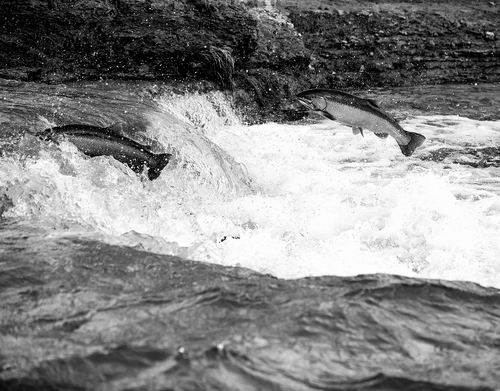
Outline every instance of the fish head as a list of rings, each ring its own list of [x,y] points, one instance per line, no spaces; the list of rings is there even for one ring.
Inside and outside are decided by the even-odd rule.
[[[296,96],[299,102],[304,106],[310,110],[314,111],[323,112],[327,109],[327,102],[324,96],[320,93],[316,91],[311,90],[301,92]]]

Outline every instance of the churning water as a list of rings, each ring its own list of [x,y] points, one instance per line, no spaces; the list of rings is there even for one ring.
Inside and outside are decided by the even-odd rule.
[[[95,97],[96,89],[61,90],[41,103],[37,98],[28,105],[18,97],[5,96],[26,111],[12,122],[32,132],[46,127],[75,122],[108,125],[131,118],[136,135],[153,139],[157,150],[174,152],[176,158],[156,182],[148,182],[109,157],[88,159],[68,142],[59,147],[43,143],[30,134],[18,130],[16,142],[1,158],[0,185],[4,218],[38,226],[52,234],[89,236],[111,243],[140,247],[149,251],[231,266],[237,265],[286,278],[326,275],[352,275],[370,273],[390,273],[431,278],[470,280],[489,286],[500,286],[500,161],[495,151],[483,157],[480,150],[500,145],[500,121],[480,121],[454,115],[414,116],[401,122],[405,129],[424,134],[428,139],[412,158],[403,157],[393,139],[379,140],[369,132],[366,137],[354,136],[349,128],[328,120],[298,125],[268,124],[249,126],[241,124],[221,93],[159,96],[157,104],[120,96],[121,105],[116,102],[116,90]],[[82,108],[81,97],[72,101],[73,95],[85,90],[86,103]],[[9,134],[9,121],[3,124]]]
[[[144,250],[141,254],[166,254],[211,264],[243,267],[286,279],[314,276],[345,276],[386,273],[411,277],[469,281],[500,289],[500,119],[480,120],[461,116],[460,108],[448,107],[448,115],[413,112],[400,122],[405,129],[426,135],[427,140],[410,159],[403,156],[392,138],[381,140],[369,132],[355,137],[347,126],[319,118],[298,124],[270,123],[250,126],[241,122],[222,93],[157,94],[156,86],[100,83],[88,85],[51,86],[3,81],[0,99],[1,152],[0,157],[0,258],[4,257],[3,273],[22,263],[36,276],[36,258],[49,259],[54,271],[74,256],[76,242],[80,256],[95,257],[97,247],[112,265],[129,253],[106,250],[112,248]],[[82,122],[98,126],[118,125],[126,135],[152,145],[154,152],[171,152],[175,157],[157,180],[151,182],[109,157],[87,158],[68,142],[53,146],[32,135],[48,127]],[[8,348],[3,360],[7,369],[29,368],[44,360],[40,357],[28,365],[7,331],[23,320],[4,308],[3,342]],[[12,276],[6,279],[10,298],[18,286]],[[429,354],[429,343],[418,342],[419,354]],[[82,354],[75,347],[60,356]],[[437,380],[450,381],[445,375]]]

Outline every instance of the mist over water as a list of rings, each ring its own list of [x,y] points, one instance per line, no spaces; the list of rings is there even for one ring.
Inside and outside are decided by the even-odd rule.
[[[58,117],[49,115],[53,102],[48,99],[35,101],[31,112],[9,119],[16,137],[6,139],[0,167],[0,200],[4,219],[38,227],[53,235],[96,238],[101,241],[230,266],[240,266],[286,278],[327,275],[346,276],[371,273],[389,273],[417,277],[473,281],[488,286],[500,287],[500,169],[497,164],[474,166],[496,158],[462,153],[469,147],[477,149],[500,145],[500,121],[480,121],[454,115],[420,115],[406,118],[401,125],[407,130],[424,134],[428,141],[410,158],[404,157],[393,139],[380,140],[368,131],[364,137],[354,136],[349,128],[328,120],[291,125],[271,123],[249,126],[240,122],[223,94],[165,94],[152,100],[120,96],[126,103],[121,116],[116,114],[116,90],[104,92],[87,85],[84,99],[94,102],[94,116],[85,118],[71,98],[79,89],[70,88],[56,100]],[[171,151],[175,157],[156,181],[148,181],[109,157],[87,158],[67,141],[58,146],[43,143],[29,133],[50,126],[83,122],[105,126],[132,118],[135,127],[123,129],[139,141],[152,139],[155,152]],[[454,151],[440,160],[432,159],[433,153],[445,147]],[[18,89],[16,96],[9,95],[13,106],[26,106]],[[27,87],[24,94],[47,94]],[[9,130],[9,124],[4,121],[2,128]]]

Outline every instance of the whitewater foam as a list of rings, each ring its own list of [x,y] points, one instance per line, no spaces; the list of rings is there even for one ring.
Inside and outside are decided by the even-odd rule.
[[[223,96],[191,95],[173,99],[165,97],[159,100],[160,111],[149,111],[147,134],[166,149],[178,150],[177,164],[167,167],[156,181],[150,182],[109,157],[87,158],[68,142],[57,146],[37,146],[30,154],[6,155],[0,158],[0,191],[11,203],[3,212],[5,217],[26,220],[63,235],[85,235],[109,242],[231,266],[243,266],[285,278],[322,275],[350,275],[370,273],[390,273],[431,278],[470,280],[486,285],[500,286],[500,168],[492,167],[478,169],[449,162],[424,161],[418,157],[443,146],[458,148],[498,145],[500,141],[500,121],[478,121],[456,116],[421,116],[408,119],[402,124],[405,129],[424,134],[428,139],[412,158],[403,157],[393,139],[382,140],[369,133],[365,137],[353,136],[349,128],[330,121],[298,125],[269,124],[246,126],[238,122]],[[25,136],[24,143],[32,149],[34,141]]]
[[[498,286],[500,243],[499,215],[495,213],[500,197],[500,180],[486,182],[480,178],[498,178],[499,168],[477,169],[457,165],[447,168],[441,164],[402,157],[395,143],[390,140],[379,140],[371,135],[355,138],[347,127],[325,121],[315,125],[293,126],[270,124],[221,131],[215,141],[244,162],[264,196],[259,201],[253,200],[239,210],[247,208],[248,216],[259,228],[259,232],[249,232],[223,245],[224,259],[235,260],[244,265],[284,277],[330,274],[341,275],[382,272],[446,279],[467,279]],[[480,144],[500,141],[500,123],[475,121],[458,117],[417,117],[403,124],[407,130],[423,132],[429,140],[419,153],[443,144]],[[260,248],[257,254],[250,248]],[[271,248],[267,252],[260,247]]]

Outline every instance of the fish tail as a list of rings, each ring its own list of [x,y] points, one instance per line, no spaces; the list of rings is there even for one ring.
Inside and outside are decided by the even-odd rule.
[[[406,145],[399,145],[402,152],[405,156],[411,156],[415,150],[417,148],[422,145],[426,138],[426,137],[420,134],[411,132],[407,132],[407,133],[410,137],[410,142]]]
[[[157,179],[163,169],[169,162],[172,155],[170,153],[166,153],[164,154],[160,154],[155,156],[156,164],[148,169],[148,178],[151,180]]]
[[[53,133],[52,128],[51,128],[41,131],[37,131],[39,132],[34,133],[37,137],[44,141],[48,141],[52,139],[53,137]]]

